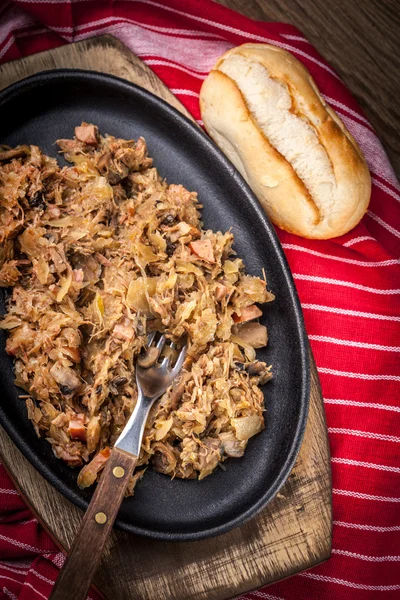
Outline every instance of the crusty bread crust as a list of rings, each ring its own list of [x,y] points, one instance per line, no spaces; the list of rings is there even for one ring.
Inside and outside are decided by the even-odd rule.
[[[366,211],[369,203],[371,184],[369,171],[364,158],[355,141],[335,112],[325,103],[313,79],[305,67],[289,53],[273,46],[260,44],[245,44],[229,51],[220,58],[204,82],[200,94],[200,106],[203,121],[208,132],[249,183],[273,222],[281,228],[305,237],[324,239],[339,236],[349,231],[358,223]],[[307,122],[316,134],[330,161],[335,183],[334,197],[324,205],[319,204],[289,161],[274,147],[257,121],[236,81],[222,72],[224,62],[232,55],[240,55],[252,62],[258,62],[265,68],[271,78],[286,85],[290,95],[292,105],[289,111]]]

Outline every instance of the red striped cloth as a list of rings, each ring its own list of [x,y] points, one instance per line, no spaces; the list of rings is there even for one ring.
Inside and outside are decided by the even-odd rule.
[[[294,27],[285,24],[255,22],[208,0],[77,1],[35,0],[5,2],[0,10],[0,61],[12,60],[43,50],[103,33],[112,33],[149,65],[196,118],[200,119],[198,95],[202,81],[220,54],[232,46],[251,41],[272,43],[291,51],[311,72],[327,101],[339,114],[363,150],[372,174],[372,197],[369,211],[360,224],[346,236],[328,241],[309,241],[284,232],[278,232],[293,272],[303,307],[306,325],[320,375],[325,402],[332,454],[334,527],[332,559],[314,569],[259,591],[243,595],[241,599],[296,600],[370,600],[377,598],[391,600],[400,597],[400,417],[399,304],[400,188],[386,156],[372,128],[337,75]],[[61,557],[54,545],[29,513],[5,473],[0,471],[0,598],[36,599],[48,597]]]

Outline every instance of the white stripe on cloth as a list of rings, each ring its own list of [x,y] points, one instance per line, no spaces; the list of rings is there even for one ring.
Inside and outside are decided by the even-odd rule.
[[[302,56],[313,62],[328,72],[336,78],[339,79],[338,75],[327,65],[323,63],[309,54],[293,46],[262,36],[242,30],[191,14],[150,0],[140,0],[142,4],[151,5],[192,19],[235,34],[242,35],[247,38],[262,42],[269,43],[276,46],[281,47],[294,53]],[[135,0],[127,0],[130,1],[137,1]]]
[[[370,408],[378,409],[396,412],[400,412],[400,407],[392,405],[386,405],[379,403],[358,402],[358,401],[339,399],[324,399],[324,404],[335,404],[355,407]]]
[[[197,98],[199,98],[199,94],[191,90],[187,89],[170,88],[172,89],[170,90],[173,94],[180,95],[184,95],[191,96]]]
[[[351,523],[347,522],[337,521],[333,521],[333,525],[353,529],[357,529],[367,531],[382,533],[389,532],[400,531],[400,526],[389,526],[385,527],[363,524]]]
[[[125,22],[134,24],[146,29],[147,29],[163,33],[167,33],[172,35],[176,37],[184,36],[193,37],[198,36],[216,39],[220,40],[223,39],[220,35],[212,33],[199,30],[177,29],[173,27],[162,27],[142,22],[136,21],[132,19],[125,17],[109,17],[109,19],[116,18]],[[88,25],[78,26],[78,28],[83,29]],[[91,26],[97,22],[93,22],[89,24]]]
[[[60,27],[54,26],[51,29],[57,32],[66,34],[84,31],[85,30],[108,24],[123,23],[136,25],[143,29],[173,35],[175,39],[181,36],[187,36],[192,39],[196,36],[211,38],[219,40],[223,40],[223,38],[219,35],[198,30],[178,29],[171,27],[167,28],[141,22],[135,20],[127,17],[117,16],[110,16],[104,18],[86,22],[81,25]]]
[[[204,80],[207,74],[205,71],[203,74],[194,70],[195,69],[190,69],[181,65],[165,60],[150,59],[146,59],[146,64],[152,66],[164,66],[177,69],[186,73],[194,77],[199,79]]]
[[[13,495],[18,495],[18,492],[16,490],[10,489],[0,489],[0,494]]]
[[[309,41],[305,38],[300,36],[289,34],[283,34],[282,32],[281,36],[287,38],[285,39],[289,39],[302,42],[311,45]]]
[[[341,428],[329,427],[327,432],[334,434],[352,435],[358,437],[362,437],[384,441],[399,443],[400,441],[400,437],[383,434],[379,434],[374,432],[368,432],[360,430]]]
[[[13,539],[3,535],[0,535],[0,539],[25,550],[31,551],[39,554],[43,554],[43,550],[34,547],[19,541],[15,539]]]
[[[323,98],[325,99],[327,103],[336,107],[337,108],[342,109],[346,111],[353,116],[364,122],[364,123],[370,127],[372,127],[371,126],[367,119],[360,114],[360,113],[355,111],[346,105],[332,98],[327,96],[324,94],[322,94]]]
[[[333,260],[345,263],[352,264],[356,265],[360,267],[372,267],[400,265],[400,260],[395,259],[382,261],[367,261],[345,258],[333,255],[327,254],[295,244],[282,243],[283,248],[302,252],[327,259]]]
[[[30,572],[31,573],[38,577],[40,579],[51,585],[54,585],[55,581],[47,578],[33,569],[31,569]]]
[[[65,555],[61,552],[56,553],[58,554],[45,554],[44,557],[51,561],[56,567],[61,568],[62,567],[65,561]]]
[[[343,399],[324,399],[324,404],[335,404],[344,406],[348,406],[358,408],[363,408],[372,409],[385,410],[391,412],[400,412],[400,406],[390,405],[386,405],[381,403],[367,402],[358,401]]]
[[[2,569],[19,574],[20,575],[25,575],[28,573],[28,569],[19,569],[4,565],[3,563],[0,563],[0,569]]]
[[[400,294],[400,289],[387,289],[385,290],[366,286],[352,282],[333,279],[297,273],[292,274],[295,279],[315,282],[347,287],[353,289],[357,289],[373,293],[384,295],[395,295]]]
[[[361,584],[341,579],[328,576],[319,575],[312,573],[300,573],[299,576],[326,582],[334,583],[348,587],[356,589],[368,590],[375,591],[393,591],[400,590],[400,585],[373,585]]]
[[[194,68],[195,70],[208,73],[214,65],[218,57],[234,45],[222,40],[196,40],[185,38],[178,39],[132,24],[120,23],[116,25],[110,25],[100,28],[96,28],[96,32],[104,31],[113,32],[118,32],[118,38],[139,57],[148,56],[154,58],[171,60],[188,68]],[[93,30],[88,32],[75,34],[74,41],[85,39],[93,35]]]
[[[181,38],[177,44],[177,38],[157,32],[153,29],[147,29],[141,24],[126,18],[108,17],[80,25],[75,28],[69,27],[52,27],[52,29],[70,41],[78,41],[92,36],[94,32],[98,33],[107,31],[111,33],[117,31],[122,35],[118,36],[132,51],[141,56],[149,55],[173,60],[184,67],[208,73],[220,55],[234,45],[215,36],[216,40],[196,40],[192,38]],[[84,30],[84,33],[76,33]],[[91,31],[85,31],[91,28]]]
[[[9,590],[5,587],[3,586],[2,590],[5,595],[12,600],[18,600],[17,596],[16,596]]]
[[[359,379],[364,380],[377,381],[381,380],[386,381],[400,381],[400,376],[395,375],[377,374],[369,374],[353,372],[349,372],[343,371],[322,367],[317,367],[319,373],[327,374],[344,377]]]
[[[375,185],[384,191],[392,197],[397,201],[400,202],[400,194],[396,193],[374,177],[373,176],[372,180],[374,184]],[[393,186],[396,187],[398,186]]]
[[[377,215],[374,213],[368,210],[367,215],[369,216],[388,231],[394,235],[396,237],[400,238],[400,231],[397,230],[393,227],[387,223]]]
[[[258,598],[262,598],[265,600],[285,600],[284,598],[269,594],[266,593],[260,590],[255,590],[250,592],[252,596],[256,596]],[[247,600],[247,596],[238,596],[240,597],[235,597],[235,599],[233,600]]]
[[[34,592],[45,600],[48,600],[48,596],[45,596],[35,588],[28,582],[23,582],[22,585],[25,586],[29,587]],[[0,579],[6,579],[13,582],[18,584],[21,585],[21,581],[19,581],[1,574],[0,575]]]
[[[334,488],[332,490],[333,494],[345,496],[352,497],[362,500],[367,500],[383,502],[387,502],[400,503],[400,497],[389,497],[377,495],[374,495],[346,490]]]
[[[364,342],[360,342],[349,340],[344,340],[327,336],[313,335],[308,334],[309,339],[326,343],[331,343],[342,346],[348,346],[361,348],[365,349],[378,350],[392,352],[400,352],[400,346],[385,346],[383,345]]]
[[[51,561],[54,565],[60,569],[63,565],[65,561],[66,556],[62,553],[60,552],[55,555],[51,555],[51,554],[44,555],[44,557]],[[55,582],[44,577],[44,576],[33,570],[31,570],[31,572],[48,583],[52,585],[55,583]],[[93,600],[93,598],[89,595],[87,595],[87,600]]]
[[[334,314],[339,314],[349,316],[353,316],[357,317],[366,318],[389,321],[400,322],[400,316],[392,315],[382,315],[375,313],[371,313],[360,311],[356,311],[349,309],[345,309],[310,303],[302,303],[302,308],[304,309],[317,310]]]
[[[15,40],[14,36],[12,35],[6,44],[5,44],[0,52],[0,57],[1,59],[4,55],[13,44]]]
[[[357,243],[364,241],[372,241],[376,242],[375,238],[374,238],[370,236],[362,236],[354,238],[343,244],[344,247],[349,247]]]
[[[352,552],[350,551],[338,549],[332,549],[332,553],[339,555],[342,555],[347,557],[354,558],[370,562],[400,562],[400,556],[393,555],[379,556],[370,556]]]
[[[2,15],[2,19],[3,23],[0,29],[0,44],[2,44],[7,38],[9,34],[14,32],[15,30],[30,26],[36,23],[35,19],[27,14],[21,11],[16,7],[11,5],[7,13],[7,19],[5,19],[5,14]]]
[[[35,569],[30,569],[23,571],[19,571],[10,567],[6,567],[0,564],[0,568],[3,568],[15,573],[23,575],[32,574],[39,578],[41,580],[49,584],[50,585],[54,585],[55,581],[50,579],[39,573]],[[31,588],[37,593],[44,598],[48,598],[44,596],[29,583],[24,581],[18,581],[5,576],[0,573],[0,578],[5,578],[20,584],[29,586]],[[88,600],[92,600],[90,596],[87,596]]]
[[[359,466],[389,472],[400,473],[400,467],[394,467],[373,463],[361,461],[350,459],[335,457],[331,457],[331,462],[341,464],[352,466]]]

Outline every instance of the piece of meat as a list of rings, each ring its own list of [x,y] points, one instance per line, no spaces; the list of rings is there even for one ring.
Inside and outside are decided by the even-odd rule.
[[[82,269],[74,269],[72,272],[73,280],[77,283],[82,283],[84,280],[84,273]]]
[[[106,258],[106,257],[101,254],[97,252],[95,254],[95,258],[96,258],[98,262],[104,266],[108,266],[108,267],[112,266],[112,262]]]
[[[170,398],[171,406],[171,410],[176,410],[177,407],[185,389],[185,387],[188,382],[192,377],[191,373],[185,371],[175,381],[172,387],[171,392]]]
[[[78,414],[73,418],[69,421],[68,430],[69,434],[72,439],[77,439],[86,442],[85,416],[82,414]]]
[[[84,488],[91,486],[95,482],[97,478],[98,473],[103,469],[111,453],[110,448],[106,447],[99,452],[88,464],[83,467],[78,476],[78,483],[79,487]]]
[[[134,330],[132,326],[131,325],[123,324],[116,324],[113,331],[113,336],[122,341],[131,341],[134,335]]]
[[[132,171],[139,171],[147,168],[152,165],[152,159],[147,156],[147,149],[146,144],[143,138],[139,138],[137,142],[135,147],[123,147],[116,150],[115,154],[115,158],[121,161]]]
[[[237,336],[245,342],[254,348],[261,348],[266,346],[268,341],[267,328],[259,323],[253,322],[248,322],[241,325],[238,329]]]
[[[190,250],[197,256],[202,260],[211,264],[215,264],[215,260],[213,248],[211,241],[207,239],[208,240],[200,240],[191,242],[189,245]]]
[[[30,164],[38,168],[42,167],[43,155],[39,147],[31,144],[30,149]]]
[[[187,223],[182,221],[170,229],[168,235],[169,239],[174,243],[180,238],[184,236],[190,235],[192,238],[196,238],[200,237],[201,233],[197,228]]]
[[[262,311],[254,304],[249,306],[242,309],[240,315],[234,312],[232,316],[235,323],[242,323],[256,319],[262,316]]]
[[[152,446],[155,451],[155,453],[152,459],[152,465],[155,470],[165,474],[171,473],[175,468],[177,463],[177,459],[171,447],[168,447],[164,442],[158,442]]]
[[[32,422],[33,426],[38,437],[40,437],[39,424],[42,418],[42,413],[40,409],[34,404],[32,398],[28,397],[26,400],[26,404],[28,417]]]
[[[215,290],[215,297],[217,301],[221,302],[226,296],[228,292],[228,287],[221,283],[218,283]]]
[[[50,257],[54,265],[55,269],[57,273],[63,273],[66,269],[67,268],[66,264],[63,259],[60,255],[55,248],[50,248]]]
[[[272,379],[273,375],[271,372],[271,367],[268,366],[263,362],[256,360],[249,364],[246,368],[246,370],[250,377],[254,378],[257,385],[262,385],[271,379]]]
[[[47,212],[49,215],[51,219],[57,219],[60,217],[61,213],[60,208],[54,205],[48,205],[47,208]]]
[[[126,178],[129,172],[129,167],[124,163],[116,159],[111,152],[104,152],[97,160],[96,166],[100,173],[107,177],[110,184],[115,185],[119,184],[119,182]]]
[[[117,184],[113,186],[113,192],[114,200],[117,204],[122,202],[122,201],[126,200],[127,196],[127,195],[126,191],[122,185],[123,184]]]
[[[16,356],[21,353],[25,352],[26,349],[34,343],[35,335],[35,330],[30,328],[29,324],[24,322],[21,326],[17,327],[11,331],[8,337],[6,343],[6,352],[12,356]]]
[[[10,260],[3,265],[0,270],[0,287],[9,287],[14,286],[17,282],[21,275],[21,274],[17,267],[18,261],[14,260]]]
[[[147,369],[155,364],[159,356],[160,351],[156,347],[152,346],[146,349],[146,351],[143,355],[139,355],[137,359],[137,365],[142,368]]]
[[[107,173],[109,167],[112,160],[112,153],[110,152],[105,152],[99,156],[96,163],[97,169],[102,173]]]
[[[81,142],[77,140],[73,139],[58,139],[56,142],[62,152],[66,154],[79,154],[83,152],[85,145]]]
[[[124,163],[116,161],[112,161],[108,169],[108,180],[111,185],[119,184],[119,182],[126,178],[129,172],[129,169]]]
[[[64,461],[68,466],[73,467],[82,466],[82,457],[77,454],[75,454],[68,450],[60,446],[54,445],[53,450],[54,454],[60,459]]]
[[[0,152],[0,161],[5,161],[10,160],[14,158],[19,158],[27,155],[30,153],[30,149],[28,145],[23,145],[17,147],[13,149],[9,149],[1,151]]]
[[[82,124],[75,128],[75,136],[77,140],[86,144],[97,146],[99,139],[99,134],[98,127],[92,124],[87,124],[89,123],[82,122]]]
[[[245,441],[237,440],[232,430],[227,432],[220,433],[219,437],[222,443],[222,447],[223,451],[226,455],[234,458],[238,458],[243,456],[246,445]]]
[[[59,386],[60,391],[63,395],[68,396],[73,394],[81,384],[81,383],[74,371],[71,368],[63,366],[60,362],[56,362],[50,369],[50,373],[53,378]]]

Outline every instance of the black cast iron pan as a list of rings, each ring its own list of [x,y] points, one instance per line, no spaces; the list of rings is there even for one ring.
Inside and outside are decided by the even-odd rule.
[[[202,481],[171,479],[150,469],[136,488],[134,497],[124,500],[115,525],[121,529],[155,538],[171,540],[194,540],[220,534],[244,522],[269,502],[287,478],[299,450],[307,418],[310,378],[308,347],[300,305],[289,268],[274,230],[254,195],[236,170],[208,137],[175,109],[142,88],[112,76],[79,70],[57,70],[40,73],[15,84],[0,93],[0,142],[13,146],[19,144],[37,144],[47,155],[58,156],[55,139],[73,137],[74,127],[84,121],[96,123],[102,132],[129,139],[144,136],[156,166],[169,183],[182,183],[187,189],[198,191],[206,227],[224,231],[231,228],[236,239],[235,250],[244,260],[249,273],[259,275],[265,267],[269,289],[276,295],[276,301],[265,306],[263,321],[268,327],[270,344],[257,355],[273,366],[274,379],[265,386],[266,430],[251,439],[243,458],[226,460],[226,472],[219,469]],[[79,489],[76,483],[77,472],[55,458],[47,441],[38,439],[26,415],[25,402],[20,400],[13,382],[12,361],[4,352],[5,334],[1,331],[0,348],[0,422],[25,456],[53,486],[83,510],[87,507],[92,491]],[[0,306],[4,313],[4,293]]]

